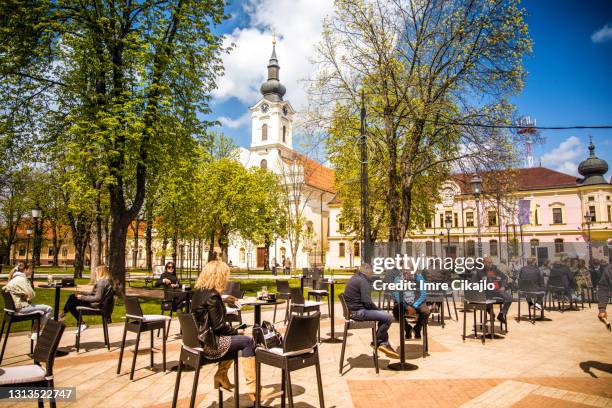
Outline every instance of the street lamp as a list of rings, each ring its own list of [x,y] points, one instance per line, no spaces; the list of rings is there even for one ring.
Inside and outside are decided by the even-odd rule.
[[[36,248],[39,238],[39,221],[42,217],[42,209],[37,202],[35,206],[31,211],[32,218],[34,225],[34,233],[32,253],[31,277],[32,285],[34,281],[34,274],[36,259]],[[40,256],[40,244],[39,246],[38,256]]]
[[[475,197],[476,204],[477,220],[477,228],[478,250],[478,256],[482,258],[482,248],[480,224],[480,207],[479,209],[480,201],[480,196],[482,192],[482,179],[477,175],[479,174],[474,174],[471,180],[471,185],[472,191]]]
[[[452,216],[449,214],[447,214],[445,218],[445,224],[447,231],[447,257],[449,257],[450,251],[450,231],[452,227]]]
[[[592,252],[591,231],[591,226],[593,218],[593,216],[588,209],[584,217],[585,218],[585,222],[587,226],[588,230],[588,242],[589,262],[589,266],[592,267]]]

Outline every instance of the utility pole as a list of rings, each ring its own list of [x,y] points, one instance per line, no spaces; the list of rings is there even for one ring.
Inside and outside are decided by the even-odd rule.
[[[371,263],[371,247],[369,227],[368,208],[368,164],[367,147],[366,124],[366,113],[364,91],[362,88],[361,95],[361,135],[360,139],[361,167],[361,217],[363,236],[363,246],[362,263]]]

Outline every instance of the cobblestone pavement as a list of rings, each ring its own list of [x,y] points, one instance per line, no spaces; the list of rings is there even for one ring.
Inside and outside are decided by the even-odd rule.
[[[422,358],[420,340],[406,341],[406,354],[408,361],[418,366],[418,370],[398,372],[387,369],[389,358],[380,356],[380,374],[376,375],[371,357],[371,333],[367,330],[352,331],[347,338],[344,375],[338,373],[341,343],[319,345],[326,407],[496,407],[612,407],[612,336],[596,318],[595,306],[577,311],[547,312],[548,320],[534,323],[509,321],[509,334],[488,341],[484,344],[469,336],[464,343],[461,338],[462,321],[447,321],[444,329],[433,320],[429,327],[430,344],[428,357]],[[155,370],[149,368],[149,335],[142,338],[134,381],[128,380],[132,352],[125,353],[121,375],[116,374],[123,324],[117,323],[110,326],[111,350],[107,351],[103,346],[101,326],[90,328],[82,334],[82,351],[77,355],[73,348],[68,356],[56,358],[55,381],[57,386],[77,386],[77,402],[59,403],[59,407],[140,407],[155,408],[170,407],[176,374],[172,372],[161,372],[161,338],[155,338]],[[314,367],[292,373],[295,407],[318,406]],[[32,363],[26,354],[29,346],[24,334],[11,334],[2,366]],[[217,407],[217,394],[211,385],[214,367],[206,366],[201,371],[197,399],[197,407]],[[168,341],[168,366],[176,365],[180,346],[178,322],[175,318]],[[193,372],[183,374],[178,406],[188,407]],[[280,370],[263,367],[263,385],[272,385],[280,389]],[[70,349],[76,339],[72,329],[67,329],[60,347]],[[336,303],[336,336],[342,335],[341,306]],[[330,320],[325,314],[322,323],[322,338],[330,335]],[[390,331],[393,346],[398,347],[399,326],[395,323]],[[0,406],[31,407],[33,403],[16,403],[0,402]],[[240,406],[250,406],[247,395],[242,391]],[[135,336],[132,332],[128,336],[128,351],[133,348]],[[272,308],[263,310],[263,319],[272,319]],[[225,394],[226,406],[233,406],[232,396]],[[268,406],[281,406],[278,398],[267,402]],[[243,313],[245,322],[252,323],[252,313]],[[515,318],[516,303],[509,312]],[[241,391],[246,386],[241,378]]]

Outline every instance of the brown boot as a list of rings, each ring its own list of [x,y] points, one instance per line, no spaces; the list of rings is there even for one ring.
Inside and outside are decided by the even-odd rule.
[[[242,368],[246,383],[247,391],[249,397],[251,401],[255,401],[256,387],[256,370],[255,357],[242,357],[241,362]],[[274,392],[272,388],[262,387],[260,392],[261,400],[265,400],[280,394]]]
[[[232,360],[226,360],[218,363],[218,368],[214,376],[214,389],[222,388],[229,391],[233,390],[233,385],[231,384],[227,374],[232,364]]]

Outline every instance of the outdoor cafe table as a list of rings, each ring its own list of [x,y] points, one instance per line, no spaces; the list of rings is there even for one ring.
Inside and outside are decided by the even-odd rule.
[[[284,301],[279,299],[272,301],[261,300],[254,298],[246,298],[240,301],[240,305],[245,306],[254,306],[254,324],[261,324],[261,307],[268,305],[276,305],[284,303]]]
[[[342,341],[336,338],[335,337],[335,330],[334,326],[335,320],[334,304],[335,298],[335,284],[338,282],[331,278],[323,279],[322,282],[328,284],[330,290],[328,299],[330,319],[331,321],[331,329],[330,338],[323,340],[325,342],[333,343]]]
[[[37,286],[43,288],[55,288],[54,309],[54,320],[57,321],[59,320],[60,297],[60,291],[62,287],[62,283],[53,283],[49,284],[45,284]]]
[[[400,362],[388,364],[388,368],[395,371],[410,371],[418,369],[418,366],[406,362],[405,353],[405,305],[402,300],[399,304],[399,317],[400,349]]]

